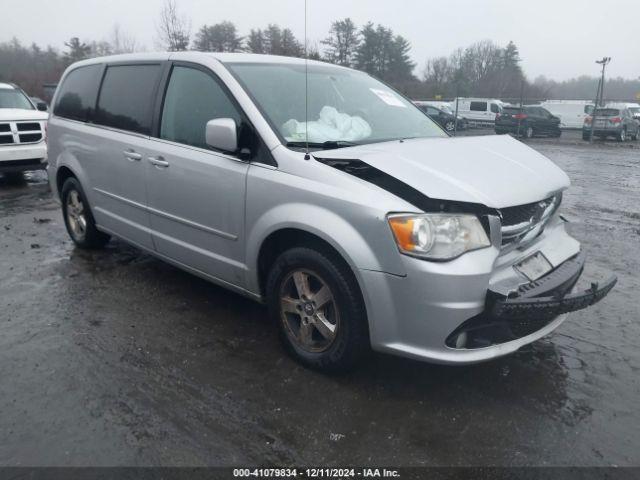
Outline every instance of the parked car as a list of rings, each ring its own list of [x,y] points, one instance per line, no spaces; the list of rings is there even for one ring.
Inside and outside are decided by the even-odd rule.
[[[547,158],[518,141],[504,136],[451,138],[413,104],[373,77],[347,68],[286,57],[238,54],[184,52],[135,54],[86,60],[68,67],[56,92],[49,127],[50,185],[60,202],[68,234],[79,248],[100,248],[114,235],[185,270],[255,300],[265,302],[288,351],[305,365],[326,370],[345,368],[360,360],[369,348],[423,360],[455,364],[473,363],[505,355],[550,333],[564,321],[568,312],[589,306],[604,297],[616,282],[614,277],[583,292],[570,293],[586,263],[579,243],[568,235],[559,211],[563,191],[569,186],[568,176]]]
[[[616,102],[614,103],[609,103],[604,106],[607,108],[615,108],[624,109],[624,108],[628,109],[634,119],[638,122],[640,122],[640,104],[634,102],[632,103],[624,103]]]
[[[462,117],[458,116],[456,122],[456,116],[448,107],[444,106],[438,107],[423,101],[415,101],[414,104],[428,116],[442,127],[448,132],[452,132],[455,130],[465,130],[468,126],[468,121]]]
[[[496,115],[495,124],[495,130],[496,134],[504,134],[508,133],[513,134],[520,135],[526,138],[531,138],[538,135],[557,137],[561,137],[560,119],[541,107],[533,105],[531,106],[504,106],[502,112]]]
[[[46,168],[46,159],[47,153],[45,141],[45,129],[48,114],[42,111],[42,105],[34,105],[26,94],[18,86],[8,83],[0,83],[0,173],[7,174],[14,174],[29,170],[37,170]]]
[[[586,117],[583,129],[583,140],[589,140],[593,131],[593,136],[603,139],[610,136],[614,137],[619,141],[623,142],[628,139],[637,140],[639,135],[640,124],[634,120],[633,116],[628,108],[610,108],[606,107],[596,109],[593,116]],[[595,124],[592,124],[595,117]]]
[[[495,116],[501,112],[504,102],[497,99],[481,98],[458,98],[458,115],[468,120],[469,124],[482,125],[493,125],[495,121]],[[455,110],[456,100],[452,100],[452,109]]]
[[[39,111],[48,111],[48,105],[45,101],[38,97],[32,97],[29,97],[32,103],[36,106]]]
[[[582,128],[585,118],[592,113],[595,104],[591,101],[573,100],[548,100],[538,105],[560,119],[560,127],[564,129],[578,129]]]

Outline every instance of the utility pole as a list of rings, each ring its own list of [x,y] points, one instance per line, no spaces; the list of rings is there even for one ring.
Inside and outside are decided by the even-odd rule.
[[[596,120],[596,111],[601,103],[603,107],[604,97],[604,91],[605,71],[606,67],[611,60],[611,57],[603,57],[602,60],[596,60],[596,64],[602,65],[602,72],[598,87],[594,109],[592,116],[591,129],[590,139],[590,143],[593,143],[593,139]]]

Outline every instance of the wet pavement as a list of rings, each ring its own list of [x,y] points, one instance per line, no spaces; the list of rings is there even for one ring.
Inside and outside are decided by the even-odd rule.
[[[507,358],[471,367],[437,366],[376,354],[361,369],[341,377],[324,376],[301,368],[283,353],[264,308],[115,241],[104,251],[87,253],[73,248],[42,174],[30,175],[25,183],[9,183],[0,177],[0,465],[289,465],[640,465],[640,367],[639,332],[640,149],[588,144],[531,140],[530,144],[567,170],[574,184],[565,197],[563,209],[573,235],[581,240],[595,270],[611,269],[619,275],[619,284],[606,300],[586,311],[575,313],[555,333]]]

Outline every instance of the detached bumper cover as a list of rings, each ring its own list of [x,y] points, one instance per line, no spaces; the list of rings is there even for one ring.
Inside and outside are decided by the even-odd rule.
[[[450,348],[461,349],[480,349],[503,344],[527,337],[538,335],[559,319],[566,317],[567,313],[583,309],[595,304],[607,295],[618,281],[614,275],[602,282],[592,283],[590,288],[581,292],[571,292],[583,271],[585,260],[585,254],[581,252],[564,262],[551,272],[535,281],[522,285],[506,297],[493,291],[488,292],[485,312],[465,322],[450,334],[445,342]]]
[[[586,308],[603,299],[617,283],[617,278],[613,275],[604,281],[592,283],[590,288],[581,292],[569,293],[582,273],[585,261],[585,253],[581,253],[575,257],[565,262],[556,269],[538,280],[522,286],[517,292],[506,298],[494,298],[489,301],[489,316],[495,319],[514,320],[522,319],[537,320],[550,319],[562,314],[568,313]]]

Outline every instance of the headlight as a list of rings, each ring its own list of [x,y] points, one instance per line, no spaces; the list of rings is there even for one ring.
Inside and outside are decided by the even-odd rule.
[[[468,214],[392,214],[387,218],[400,251],[406,254],[432,260],[449,260],[459,256],[466,252],[490,246],[489,239],[477,216]]]

